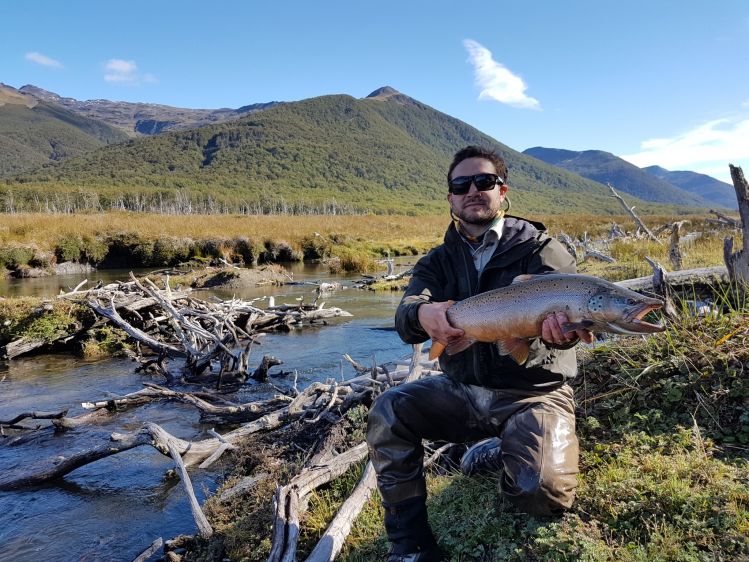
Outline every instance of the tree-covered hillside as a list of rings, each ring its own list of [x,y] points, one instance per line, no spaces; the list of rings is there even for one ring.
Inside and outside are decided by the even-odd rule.
[[[37,168],[48,163],[79,155],[113,142],[119,142],[127,138],[124,133],[108,125],[76,114],[56,105],[40,102],[32,107],[19,103],[8,103],[0,106],[0,177],[5,177]]]
[[[687,191],[647,172],[628,162],[608,152],[597,150],[573,151],[553,148],[532,147],[522,153],[600,183],[613,185],[618,191],[649,201],[679,205],[708,206],[717,204],[704,198],[698,193]]]
[[[340,212],[413,213],[445,211],[446,170],[453,152],[470,143],[493,146],[509,161],[512,202],[521,210],[553,212],[572,211],[621,212],[603,186],[518,153],[464,123],[394,91],[381,88],[369,98],[357,99],[344,95],[324,96],[276,106],[236,121],[111,145],[14,180],[5,188],[13,192],[17,206],[20,201],[67,201],[102,208],[119,207],[140,210],[208,211],[253,212]]]

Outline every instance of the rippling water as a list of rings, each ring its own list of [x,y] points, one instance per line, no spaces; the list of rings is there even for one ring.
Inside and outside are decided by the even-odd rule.
[[[81,467],[57,482],[20,491],[0,492],[0,560],[24,562],[42,560],[132,560],[157,537],[170,538],[181,533],[196,533],[186,494],[178,479],[164,480],[165,472],[174,466],[171,460],[146,445]],[[353,318],[330,321],[328,326],[265,336],[262,345],[255,347],[251,363],[257,364],[265,353],[282,359],[284,364],[271,370],[297,371],[300,386],[340,375],[343,352],[368,365],[374,357],[380,363],[408,356],[411,350],[391,329],[399,294],[380,294],[348,288],[328,297],[325,306],[337,306],[354,314]],[[0,420],[25,411],[70,409],[71,416],[83,412],[80,402],[133,392],[141,387],[145,377],[134,373],[134,363],[121,359],[87,362],[68,355],[47,355],[17,359],[0,368]],[[178,437],[189,439],[201,438],[210,427],[200,424],[197,409],[178,403],[155,403],[123,412],[107,423],[61,434],[45,431],[32,443],[15,446],[0,445],[0,471],[14,470],[44,458],[106,439],[113,431],[133,431],[145,421],[154,421]],[[52,295],[75,286],[82,279],[81,275],[44,279],[0,281],[0,295]],[[241,299],[274,295],[276,303],[292,303],[303,296],[308,303],[314,299],[314,286],[293,285],[281,287],[263,287],[236,293]],[[219,462],[208,471],[196,469],[190,472],[200,502],[232,468]],[[336,280],[350,284],[352,278],[334,278],[318,266],[300,265],[293,267],[295,280]],[[237,398],[246,402],[268,394],[271,386],[251,381],[240,392]],[[89,283],[127,278],[127,271],[92,273]],[[272,382],[280,387],[292,385],[291,378],[276,378]],[[354,376],[351,367],[344,363],[343,371],[347,377]]]

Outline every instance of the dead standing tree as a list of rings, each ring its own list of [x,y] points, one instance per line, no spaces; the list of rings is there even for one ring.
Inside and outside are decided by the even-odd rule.
[[[638,226],[638,230],[644,233],[649,238],[660,244],[662,243],[647,227],[644,223],[634,211],[635,207],[629,207],[622,197],[617,193],[611,184],[607,184],[612,193],[612,197],[616,198],[635,221]]]
[[[749,285],[749,184],[746,180],[742,169],[729,164],[731,176],[738,203],[742,223],[743,243],[743,248],[733,253],[733,237],[727,237],[724,241],[724,259],[731,281]]]

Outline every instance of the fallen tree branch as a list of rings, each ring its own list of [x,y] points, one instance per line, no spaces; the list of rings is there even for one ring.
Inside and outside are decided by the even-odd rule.
[[[190,478],[184,463],[173,439],[167,438],[164,444],[167,448],[178,469],[183,484],[189,499],[191,510],[194,518],[199,529],[200,536],[203,538],[209,538],[213,535],[213,530],[196,498]]]

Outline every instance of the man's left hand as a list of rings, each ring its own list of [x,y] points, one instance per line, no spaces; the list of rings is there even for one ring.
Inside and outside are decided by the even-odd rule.
[[[585,343],[591,343],[596,339],[593,333],[584,329],[579,329],[572,332],[565,333],[562,328],[562,325],[570,321],[564,312],[556,312],[549,315],[543,320],[541,338],[545,341],[552,345],[563,346],[570,343],[578,338]]]

